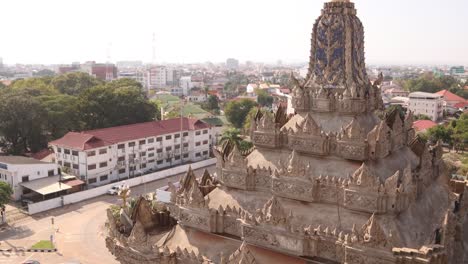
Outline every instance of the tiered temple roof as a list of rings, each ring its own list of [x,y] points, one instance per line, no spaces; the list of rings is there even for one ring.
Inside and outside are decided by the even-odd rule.
[[[204,173],[200,183],[190,169],[182,180],[180,189],[170,188],[172,195],[168,210],[177,223],[169,233],[153,242],[151,251],[138,250],[138,244],[133,244],[115,232],[107,240],[109,248],[122,263],[350,263],[458,263],[463,257],[463,242],[453,234],[461,232],[468,200],[457,196],[448,189],[448,173],[441,159],[441,144],[431,145],[416,136],[412,127],[412,113],[391,112],[382,120],[373,113],[383,108],[379,86],[383,77],[371,84],[366,73],[364,54],[364,31],[353,3],[345,0],[327,2],[313,28],[309,70],[306,80],[300,81],[293,77],[293,105],[297,113],[289,118],[281,107],[274,115],[258,113],[252,122],[250,136],[256,148],[244,154],[235,147],[229,154],[214,150],[218,159],[216,176]],[[455,202],[459,198],[458,205],[462,210],[455,210]]]

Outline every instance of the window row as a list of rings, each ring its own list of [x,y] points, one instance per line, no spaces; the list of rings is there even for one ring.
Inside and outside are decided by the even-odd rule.
[[[138,141],[138,145],[142,145],[154,143],[155,142],[155,138],[148,138],[150,139],[145,139]],[[166,140],[170,140],[174,137],[175,138],[180,138],[180,133],[176,133],[178,134],[170,135],[166,135],[165,138]],[[135,142],[131,142],[127,143],[128,147],[132,147],[136,146],[136,140]],[[117,148],[119,149],[123,149],[125,148],[125,144],[118,144]],[[156,138],[156,142],[161,142],[163,141],[163,137],[162,136]],[[185,137],[189,136],[188,135],[188,132],[184,132],[182,136]]]
[[[97,164],[92,164],[88,165],[88,170],[93,170],[97,168]],[[99,163],[99,168],[102,168],[107,167],[108,163],[107,165],[107,162],[103,162]]]

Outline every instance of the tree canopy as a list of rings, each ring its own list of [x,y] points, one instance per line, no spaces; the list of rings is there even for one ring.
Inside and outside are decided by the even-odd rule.
[[[21,154],[30,151],[37,151],[47,144],[45,127],[46,113],[39,100],[26,92],[21,91],[10,90],[0,93],[0,135],[1,133],[0,146],[7,152],[13,154]]]
[[[0,182],[0,207],[1,207],[8,203],[10,200],[13,193],[13,191],[11,187],[8,183],[4,182]]]
[[[5,153],[20,155],[29,152],[35,152],[47,146],[47,142],[61,137],[69,131],[77,131],[85,129],[94,129],[149,121],[160,118],[160,112],[158,106],[147,98],[140,83],[130,79],[121,79],[106,83],[84,73],[69,73],[53,77],[37,77],[15,81],[7,89],[0,89],[0,146]]]
[[[225,110],[225,114],[228,120],[228,121],[232,123],[234,127],[238,128],[242,128],[248,114],[251,109],[257,105],[256,103],[251,100],[247,99],[240,99],[242,100],[235,101],[231,101],[226,105]]]
[[[464,149],[468,142],[468,114],[462,114],[458,120],[453,120],[448,126],[440,125],[429,129],[426,133],[429,140],[434,141],[442,140],[445,143],[455,147],[457,149]]]
[[[93,77],[86,73],[80,72],[70,72],[72,73],[67,73],[56,77],[51,80],[51,85],[61,93],[71,95],[78,95],[84,91],[90,88],[104,83],[103,81]]]
[[[445,89],[466,99],[468,99],[468,92],[463,89],[463,86],[458,80],[451,76],[445,76],[437,77],[430,73],[426,73],[417,78],[402,81],[403,87],[407,90],[411,92],[421,91],[422,92],[434,93]]]
[[[265,90],[259,89],[258,90],[257,88],[256,93],[258,97],[257,100],[259,105],[263,107],[266,107],[271,108],[274,100],[274,98],[268,94]]]

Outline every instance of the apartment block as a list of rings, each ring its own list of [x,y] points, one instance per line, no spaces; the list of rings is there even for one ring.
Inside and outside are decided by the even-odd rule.
[[[99,185],[134,177],[153,171],[180,164],[194,162],[209,158],[211,145],[211,127],[206,123],[197,119],[183,118],[172,119],[135,124],[80,132],[69,132],[64,137],[49,143],[55,153],[56,162],[59,166],[69,168],[74,175],[78,176],[89,185]]]

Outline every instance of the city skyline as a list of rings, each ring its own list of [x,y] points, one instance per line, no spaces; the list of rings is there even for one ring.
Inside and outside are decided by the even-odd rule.
[[[24,0],[4,2],[4,8],[7,12],[0,17],[0,23],[10,26],[3,28],[4,36],[9,36],[0,45],[0,56],[5,64],[23,63],[28,64],[68,64],[74,61],[84,62],[90,60],[102,62],[108,61],[137,60],[151,63],[153,55],[153,32],[155,36],[156,63],[189,63],[210,61],[222,62],[231,57],[243,61],[273,62],[280,60],[286,63],[306,62],[310,52],[310,35],[315,17],[319,15],[325,1],[298,0],[293,2],[260,0],[252,2],[241,0],[231,3],[208,0],[195,2],[186,0],[163,2],[137,1],[130,3],[126,1],[105,1],[93,2],[86,0],[79,3],[66,3],[49,0],[39,2]],[[358,14],[366,28],[366,55],[368,64],[453,64],[468,65],[468,27],[463,28],[463,10],[468,10],[468,3],[462,0],[438,1],[372,1],[356,0]]]

